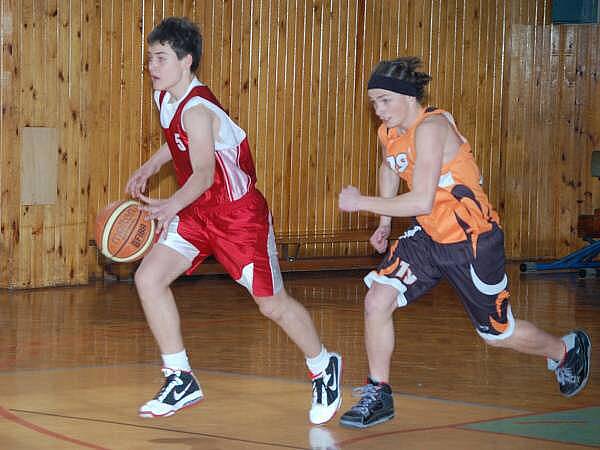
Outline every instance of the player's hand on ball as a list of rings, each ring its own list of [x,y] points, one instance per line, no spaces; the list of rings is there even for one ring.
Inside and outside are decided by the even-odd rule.
[[[129,179],[126,185],[125,192],[135,198],[139,198],[142,193],[146,191],[147,184],[148,178],[155,173],[155,170],[146,165],[143,165],[133,173]]]
[[[356,187],[352,186],[348,186],[343,188],[339,195],[339,208],[343,211],[352,212],[360,210],[359,201],[361,197],[361,193]]]
[[[156,220],[156,234],[160,235],[164,238],[166,238],[169,226],[169,225],[179,210],[179,209],[174,206],[173,202],[168,199],[154,199],[146,196],[140,193],[138,198],[145,204],[143,210],[148,213],[147,218],[150,220]]]

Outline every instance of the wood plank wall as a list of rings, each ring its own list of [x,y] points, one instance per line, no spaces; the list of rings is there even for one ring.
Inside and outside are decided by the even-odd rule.
[[[550,0],[177,0],[81,0],[0,0],[2,22],[0,148],[0,286],[26,287],[85,283],[89,277],[102,275],[94,247],[89,247],[96,212],[111,201],[122,197],[127,176],[160,145],[161,137],[147,75],[144,71],[145,36],[161,18],[171,15],[187,15],[199,24],[205,37],[205,52],[199,75],[213,90],[234,119],[247,130],[257,166],[260,187],[271,204],[277,232],[299,233],[366,228],[371,218],[367,215],[340,214],[335,205],[341,186],[353,183],[372,195],[376,192],[376,122],[366,100],[365,82],[378,59],[417,54],[433,77],[429,102],[452,112],[465,136],[471,141],[489,195],[500,211],[507,236],[507,256],[514,258],[555,257],[581,245],[575,234],[577,216],[600,206],[598,181],[591,178],[588,167],[592,149],[600,149],[598,25],[550,25]],[[18,130],[28,125],[59,128],[59,166],[58,199],[55,205],[21,206],[18,188],[20,140]],[[362,243],[314,245],[304,251],[313,255],[359,255],[371,251]],[[176,188],[172,175],[167,167],[151,184],[151,195],[166,197]]]
[[[562,256],[583,246],[583,241],[577,237],[577,219],[580,214],[591,214],[595,208],[600,208],[600,181],[591,177],[591,152],[600,148],[600,25],[551,25],[551,1],[521,1],[512,2],[509,61],[510,75],[505,107],[507,114],[504,166],[505,186],[502,197],[507,256],[515,258],[533,257],[544,258]]]
[[[0,157],[2,168],[0,182],[2,195],[1,212],[0,284],[5,287],[33,287],[61,284],[80,284],[88,281],[87,246],[86,232],[89,191],[89,151],[85,145],[90,91],[88,72],[91,68],[86,64],[87,46],[90,42],[88,30],[83,23],[85,3],[50,1],[15,1],[1,0],[0,12],[2,31],[2,74],[1,97],[2,105]],[[58,140],[56,201],[48,204],[22,204],[20,194],[21,131],[26,126],[58,129]]]

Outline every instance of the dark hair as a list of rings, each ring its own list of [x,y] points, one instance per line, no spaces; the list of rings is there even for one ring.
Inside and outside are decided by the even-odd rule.
[[[180,60],[189,54],[192,56],[191,72],[195,72],[198,67],[202,53],[202,37],[199,28],[192,22],[188,19],[183,17],[170,17],[165,19],[151,31],[147,38],[148,45],[159,43],[164,45],[167,44],[172,48],[177,56]]]
[[[386,60],[380,61],[372,72],[371,76],[377,75],[394,78],[407,82],[415,86],[417,92],[416,99],[420,102],[425,98],[425,88],[431,79],[429,74],[422,72],[418,72],[415,70],[423,64],[419,57],[409,56],[411,57],[403,57],[392,60]]]

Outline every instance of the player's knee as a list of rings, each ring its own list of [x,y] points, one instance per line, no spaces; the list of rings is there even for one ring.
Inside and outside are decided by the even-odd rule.
[[[161,287],[161,277],[157,276],[153,271],[146,269],[142,264],[134,274],[134,280],[137,290],[141,293],[149,291],[153,291]]]
[[[275,297],[259,297],[255,299],[255,303],[256,302],[262,315],[271,320],[278,322],[282,315],[282,302],[275,299]]]
[[[394,312],[395,306],[395,299],[390,297],[381,295],[381,293],[374,289],[370,289],[366,294],[364,308],[366,317],[372,317],[376,316],[389,315]]]

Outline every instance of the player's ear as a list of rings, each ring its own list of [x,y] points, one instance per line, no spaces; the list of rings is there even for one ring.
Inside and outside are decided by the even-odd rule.
[[[183,63],[184,62],[186,68],[191,70],[191,66],[193,61],[193,58],[191,54],[187,54],[183,59]]]

